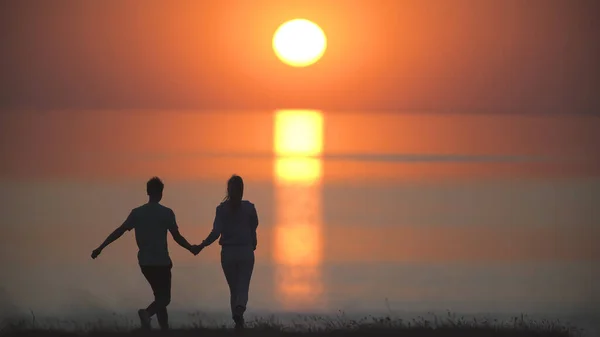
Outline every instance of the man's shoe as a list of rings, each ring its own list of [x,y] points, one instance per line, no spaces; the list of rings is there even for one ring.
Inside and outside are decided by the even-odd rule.
[[[151,328],[151,323],[150,325],[151,319],[149,313],[144,309],[139,309],[138,311],[138,315],[140,319],[141,327],[144,330],[150,330]]]

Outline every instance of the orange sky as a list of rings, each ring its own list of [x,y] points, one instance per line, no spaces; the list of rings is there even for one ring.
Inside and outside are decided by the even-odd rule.
[[[564,112],[598,113],[600,106],[597,90],[599,82],[597,62],[599,55],[597,4],[592,1],[555,0],[505,1],[455,0],[449,1],[419,0],[337,1],[333,0],[181,1],[104,1],[100,3],[65,0],[59,4],[24,0],[1,3],[0,8],[0,47],[3,51],[0,67],[0,108],[4,110],[24,108],[48,109],[52,108],[127,109],[146,108],[169,109],[230,109],[320,108],[327,110],[403,110],[458,112]],[[328,49],[322,60],[312,67],[295,69],[278,62],[271,48],[271,36],[279,24],[294,17],[305,17],[319,23],[328,36]]]

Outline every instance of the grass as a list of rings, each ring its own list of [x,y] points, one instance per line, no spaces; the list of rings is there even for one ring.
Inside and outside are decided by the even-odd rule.
[[[441,318],[433,315],[431,319],[420,318],[407,321],[389,316],[379,317],[368,316],[358,320],[346,318],[343,313],[335,317],[304,316],[289,324],[282,324],[274,316],[247,322],[247,329],[243,332],[243,336],[255,337],[298,336],[314,337],[323,336],[374,336],[433,337],[534,337],[574,337],[582,335],[582,331],[574,327],[561,324],[559,321],[537,321],[528,319],[527,316],[514,317],[507,321],[467,319],[448,313],[447,317]],[[78,324],[74,322],[63,321],[47,322],[43,324],[37,323],[33,314],[31,320],[5,322],[0,330],[0,335],[6,336],[57,337],[61,336],[70,337],[86,336],[91,337],[105,337],[161,335],[159,331],[145,332],[138,330],[134,321],[129,321],[125,324],[118,324],[101,321],[93,323]],[[232,335],[234,331],[228,326],[199,320],[187,326],[171,330],[169,336],[177,337],[198,336],[212,337]]]

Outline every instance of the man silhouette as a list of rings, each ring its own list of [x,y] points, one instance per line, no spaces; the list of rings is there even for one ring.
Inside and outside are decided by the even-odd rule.
[[[171,209],[160,204],[162,197],[164,185],[158,177],[153,177],[147,183],[147,192],[149,199],[148,203],[133,209],[123,224],[113,231],[99,247],[93,251],[91,257],[95,260],[105,247],[120,237],[127,231],[134,229],[136,241],[138,248],[138,261],[142,272],[152,288],[154,295],[154,301],[145,309],[138,310],[141,325],[143,329],[150,329],[151,318],[155,313],[161,330],[169,330],[167,308],[171,298],[171,274],[172,262],[169,255],[167,244],[167,230],[171,233],[175,242],[195,255],[199,254],[179,232],[174,213]]]

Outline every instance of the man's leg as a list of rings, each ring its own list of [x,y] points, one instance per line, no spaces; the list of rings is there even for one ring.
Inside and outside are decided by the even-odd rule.
[[[156,269],[152,266],[141,266],[141,270],[146,279],[150,285],[152,289],[155,298],[153,302],[145,309],[140,309],[138,312],[141,322],[142,328],[146,329],[150,329],[150,317],[156,313],[156,297],[157,293],[156,284],[157,284],[156,279]]]
[[[146,315],[150,317],[156,314],[160,326],[164,329],[168,329],[168,316],[166,308],[170,302],[171,296],[171,266],[143,266],[142,271],[149,283],[153,291],[154,297],[154,301],[146,308],[145,312],[140,311],[139,313],[143,328],[149,328],[149,319],[146,323]]]
[[[159,272],[157,276],[157,289],[158,293],[157,297],[155,301],[159,304],[156,312],[157,316],[158,323],[162,330],[169,330],[167,306],[170,302],[171,298],[171,278],[172,280],[171,266],[166,267],[160,267]]]

